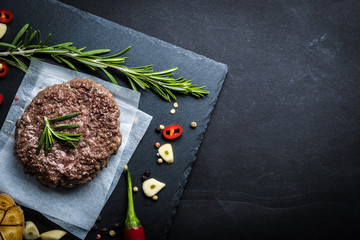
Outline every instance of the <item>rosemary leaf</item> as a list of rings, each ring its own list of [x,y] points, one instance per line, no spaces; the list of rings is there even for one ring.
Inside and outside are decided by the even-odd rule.
[[[10,56],[15,60],[20,67],[27,70],[29,68],[25,65],[27,64],[25,64],[19,59],[13,55],[11,54]]]
[[[105,68],[101,68],[102,71],[106,74],[113,84],[118,85],[118,84],[112,74],[109,73]]]
[[[79,113],[81,112],[76,112],[74,113],[73,113],[65,115],[51,119],[47,120],[50,121],[60,121],[75,117],[81,114]]]
[[[46,38],[45,41],[41,42],[41,40],[39,44],[40,44],[40,48],[44,46],[50,39],[52,35],[50,34],[52,33],[49,33]]]
[[[131,48],[131,46],[130,46],[126,48],[122,51],[116,54],[108,56],[103,57],[105,58],[112,58],[120,56],[124,54],[130,50]]]
[[[83,57],[86,56],[98,55],[101,54],[108,53],[112,50],[108,49],[96,49],[98,50],[93,50],[85,52],[83,52],[79,55]]]
[[[80,126],[76,124],[69,124],[67,125],[52,126],[50,127],[53,129],[66,129],[77,128]]]
[[[162,75],[171,74],[175,71],[179,69],[176,67],[174,68],[172,68],[170,69],[157,72],[147,73],[142,74],[145,76],[149,76]]]
[[[129,73],[126,74],[139,86],[143,89],[145,89],[147,86],[143,84],[143,82],[137,77]]]
[[[134,91],[138,91],[136,86],[132,80],[128,75],[127,78],[131,86]]]
[[[41,32],[39,31],[37,31],[37,38],[38,42],[37,40],[39,46],[41,43]]]
[[[46,134],[47,129],[46,126],[42,133],[41,137],[39,141],[38,147],[36,153],[36,154],[40,154],[39,153],[41,149],[42,144],[43,145]]]
[[[0,46],[2,46],[12,48],[16,48],[16,45],[11,44],[3,42],[0,42]]]
[[[73,64],[64,58],[60,56],[58,56],[58,58],[72,69],[76,71],[77,71],[77,70]]]
[[[51,46],[52,48],[63,47],[68,47],[73,45],[73,43],[71,42],[66,42],[64,43],[58,44]]]
[[[75,146],[71,141],[66,141],[66,144],[74,148],[76,148],[76,144]]]
[[[46,129],[47,131],[46,130],[45,141],[45,156],[47,156],[49,152],[49,136],[48,129]]]
[[[61,64],[62,63],[64,62],[57,56],[53,55],[51,55],[53,59],[57,62]]]
[[[25,67],[27,68],[24,68],[17,63],[8,59],[0,57],[0,60],[2,60],[6,62],[8,64],[12,66],[17,68],[26,73],[27,69],[29,68]]]
[[[34,33],[33,31],[28,40],[28,43],[30,43],[34,38],[37,34],[38,31],[34,31]]]
[[[14,45],[16,45],[17,44],[19,40],[23,35],[26,31],[29,26],[29,24],[25,24],[20,30],[13,40],[11,44]]]

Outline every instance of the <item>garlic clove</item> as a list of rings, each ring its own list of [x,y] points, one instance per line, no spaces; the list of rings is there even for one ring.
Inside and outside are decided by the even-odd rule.
[[[48,231],[41,234],[40,236],[42,240],[58,240],[62,238],[67,232],[66,232],[62,230],[50,230],[52,231]]]
[[[24,238],[27,240],[33,240],[39,238],[40,236],[39,232],[35,224],[31,221],[26,221],[25,223],[24,234]]]

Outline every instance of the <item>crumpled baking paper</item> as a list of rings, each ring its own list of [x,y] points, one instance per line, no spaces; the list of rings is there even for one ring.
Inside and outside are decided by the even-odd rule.
[[[0,132],[0,186],[0,192],[5,192],[13,197],[18,203],[41,213],[79,238],[84,239],[87,233],[92,226],[115,187],[120,177],[124,167],[128,162],[151,122],[152,117],[137,109],[140,98],[140,93],[118,86],[95,77],[36,60],[32,60],[29,68],[17,92],[18,101],[14,101]],[[52,189],[44,186],[33,177],[23,173],[22,167],[13,154],[15,123],[21,116],[27,106],[39,91],[50,85],[66,82],[75,78],[90,78],[107,88],[114,96],[120,110],[120,130],[122,134],[122,143],[116,155],[112,156],[107,167],[96,177],[86,184],[72,189],[64,188]]]

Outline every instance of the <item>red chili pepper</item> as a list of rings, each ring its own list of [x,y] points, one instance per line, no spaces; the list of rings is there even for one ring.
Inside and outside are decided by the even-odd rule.
[[[0,106],[2,104],[3,100],[3,96],[0,92]]]
[[[0,22],[3,23],[7,23],[11,22],[13,18],[13,14],[9,11],[5,9],[0,9]]]
[[[133,200],[131,179],[129,170],[127,170],[127,178],[128,182],[127,187],[128,199],[128,203],[127,214],[125,222],[124,239],[125,240],[145,240],[145,235],[144,230],[141,223],[137,217],[135,213]]]
[[[6,76],[8,72],[8,68],[7,64],[3,61],[0,60],[0,77],[2,77]]]
[[[177,138],[181,136],[183,131],[182,127],[179,125],[169,125],[171,126],[167,126],[163,131],[163,137],[168,140],[176,139]]]

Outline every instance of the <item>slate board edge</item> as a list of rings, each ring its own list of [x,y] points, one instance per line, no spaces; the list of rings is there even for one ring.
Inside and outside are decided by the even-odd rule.
[[[218,91],[216,96],[212,102],[212,109],[208,116],[203,132],[199,135],[199,142],[197,146],[195,148],[195,154],[193,158],[185,169],[182,176],[184,177],[181,180],[177,190],[174,195],[171,201],[174,203],[167,221],[163,228],[163,232],[161,236],[161,239],[166,240],[169,232],[179,204],[180,204],[182,195],[183,195],[184,189],[188,180],[188,176],[190,175],[192,168],[192,167],[195,162],[198,151],[201,145],[214,110],[215,110],[215,106],[219,98],[224,83],[227,75],[228,69],[227,65],[224,66],[226,66],[224,75],[220,82],[219,91]]]
[[[212,63],[217,65],[220,69],[224,68],[226,73],[227,73],[228,67],[226,64],[218,62],[205,56],[199,54],[172,44],[162,40],[135,30],[119,24],[115,22],[108,20],[93,14],[82,10],[77,8],[58,1],[56,0],[44,0],[42,1],[47,1],[51,3],[59,5],[60,7],[64,7],[68,9],[81,15],[86,18],[96,19],[99,23],[109,23],[114,27],[116,28],[121,27],[126,30],[129,34],[133,35],[134,33],[147,37],[153,41],[159,41],[163,43],[167,48],[180,49],[179,53],[184,53],[189,56],[193,54],[202,59],[212,62]]]

